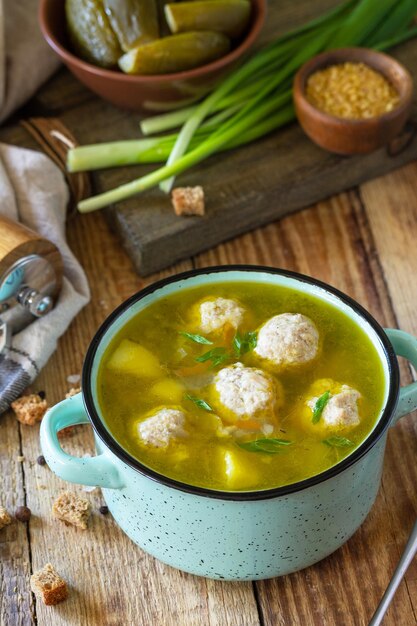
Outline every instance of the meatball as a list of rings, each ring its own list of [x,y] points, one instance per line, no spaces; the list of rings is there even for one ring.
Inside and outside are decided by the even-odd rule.
[[[278,387],[274,380],[266,373],[259,369],[247,367],[239,363],[220,369],[214,380],[214,387],[217,400],[221,408],[232,414],[233,422],[237,418],[245,418],[263,416],[271,416],[277,407],[278,401]],[[224,415],[224,410],[220,412]]]
[[[358,425],[360,421],[357,402],[361,395],[358,391],[347,385],[341,385],[340,389],[337,393],[331,394],[323,410],[320,418],[325,426],[331,428],[339,428],[352,427]],[[311,410],[313,411],[319,397],[313,397],[307,403]]]
[[[157,447],[165,447],[169,445],[172,439],[187,436],[187,432],[184,427],[186,419],[183,411],[176,409],[162,408],[154,414],[138,424],[138,432],[143,442],[147,445],[151,445]]]
[[[242,322],[245,314],[245,309],[235,300],[219,297],[215,299],[202,301],[199,306],[200,324],[201,331],[205,333],[211,333],[222,329],[227,323],[237,329]]]
[[[270,319],[260,328],[254,353],[269,362],[275,367],[286,367],[306,363],[314,359],[318,353],[319,335],[317,329],[312,321],[307,317],[301,314],[284,313],[275,316]]]

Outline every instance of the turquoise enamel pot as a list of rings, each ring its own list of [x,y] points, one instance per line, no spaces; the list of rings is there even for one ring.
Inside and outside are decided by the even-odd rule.
[[[150,554],[172,566],[198,575],[224,580],[254,580],[283,575],[311,565],[337,550],[361,525],[373,504],[379,488],[387,433],[399,418],[417,407],[417,382],[400,389],[396,354],[408,358],[417,368],[417,339],[399,330],[384,330],[360,305],[335,289],[312,278],[273,268],[245,266],[226,266],[191,271],[157,282],[132,297],[114,311],[99,329],[88,350],[83,368],[82,393],[60,403],[47,412],[41,427],[41,446],[50,468],[65,481],[102,487],[105,500],[115,520],[133,541]],[[372,432],[361,445],[337,465],[318,475],[291,485],[265,491],[245,492],[222,492],[192,486],[170,479],[151,470],[129,455],[112,437],[102,420],[97,400],[97,371],[104,352],[113,336],[138,312],[156,300],[189,287],[212,284],[227,281],[241,281],[288,286],[330,303],[355,321],[370,337],[379,355],[385,374],[384,407]],[[92,458],[76,458],[65,453],[60,447],[57,432],[65,427],[84,423],[92,424],[98,455]]]

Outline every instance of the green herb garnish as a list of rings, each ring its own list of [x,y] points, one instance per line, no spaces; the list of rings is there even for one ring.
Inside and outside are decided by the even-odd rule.
[[[233,348],[236,355],[238,357],[252,350],[256,347],[257,343],[257,333],[254,331],[249,331],[242,336],[237,332],[233,340]]]
[[[292,442],[287,440],[274,438],[264,438],[246,442],[237,442],[238,446],[249,452],[254,452],[270,454],[276,454],[282,451],[282,446],[287,446],[292,444]]]
[[[180,331],[179,334],[196,343],[201,344],[209,345],[213,344],[213,342],[200,335],[191,333],[184,331]]]
[[[354,445],[354,442],[353,442],[347,438],[340,436],[336,435],[328,438],[322,441],[327,445],[333,447],[349,447]]]
[[[313,411],[312,423],[315,424],[319,421],[323,411],[329,400],[331,396],[330,391],[326,391],[318,398],[315,404]]]
[[[202,363],[206,362],[210,360],[212,363],[211,367],[215,367],[219,365],[228,360],[230,356],[225,347],[216,347],[200,356],[195,359],[196,362]]]
[[[191,401],[199,407],[199,408],[209,412],[213,412],[213,410],[211,407],[204,399],[193,396],[189,394],[185,394],[185,398]]]

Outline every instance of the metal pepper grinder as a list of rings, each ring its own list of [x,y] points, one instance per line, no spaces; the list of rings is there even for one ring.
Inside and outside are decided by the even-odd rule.
[[[0,216],[0,353],[10,345],[12,335],[17,333],[37,318],[45,316],[53,307],[61,287],[63,268],[62,259],[59,251],[54,244],[22,225]]]

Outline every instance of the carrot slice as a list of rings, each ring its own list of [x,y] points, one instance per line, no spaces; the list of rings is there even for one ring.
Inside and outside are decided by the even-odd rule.
[[[225,322],[223,329],[223,334],[222,332],[224,342],[227,346],[232,342],[235,334],[235,329],[233,325],[229,322]]]
[[[262,424],[256,420],[254,419],[248,419],[246,420],[239,420],[235,422],[235,426],[241,429],[246,430],[261,430],[262,426]]]
[[[185,366],[181,368],[175,370],[176,374],[181,377],[186,377],[198,375],[206,372],[210,365],[210,362],[205,362],[201,363],[198,363],[194,365],[189,366]]]

